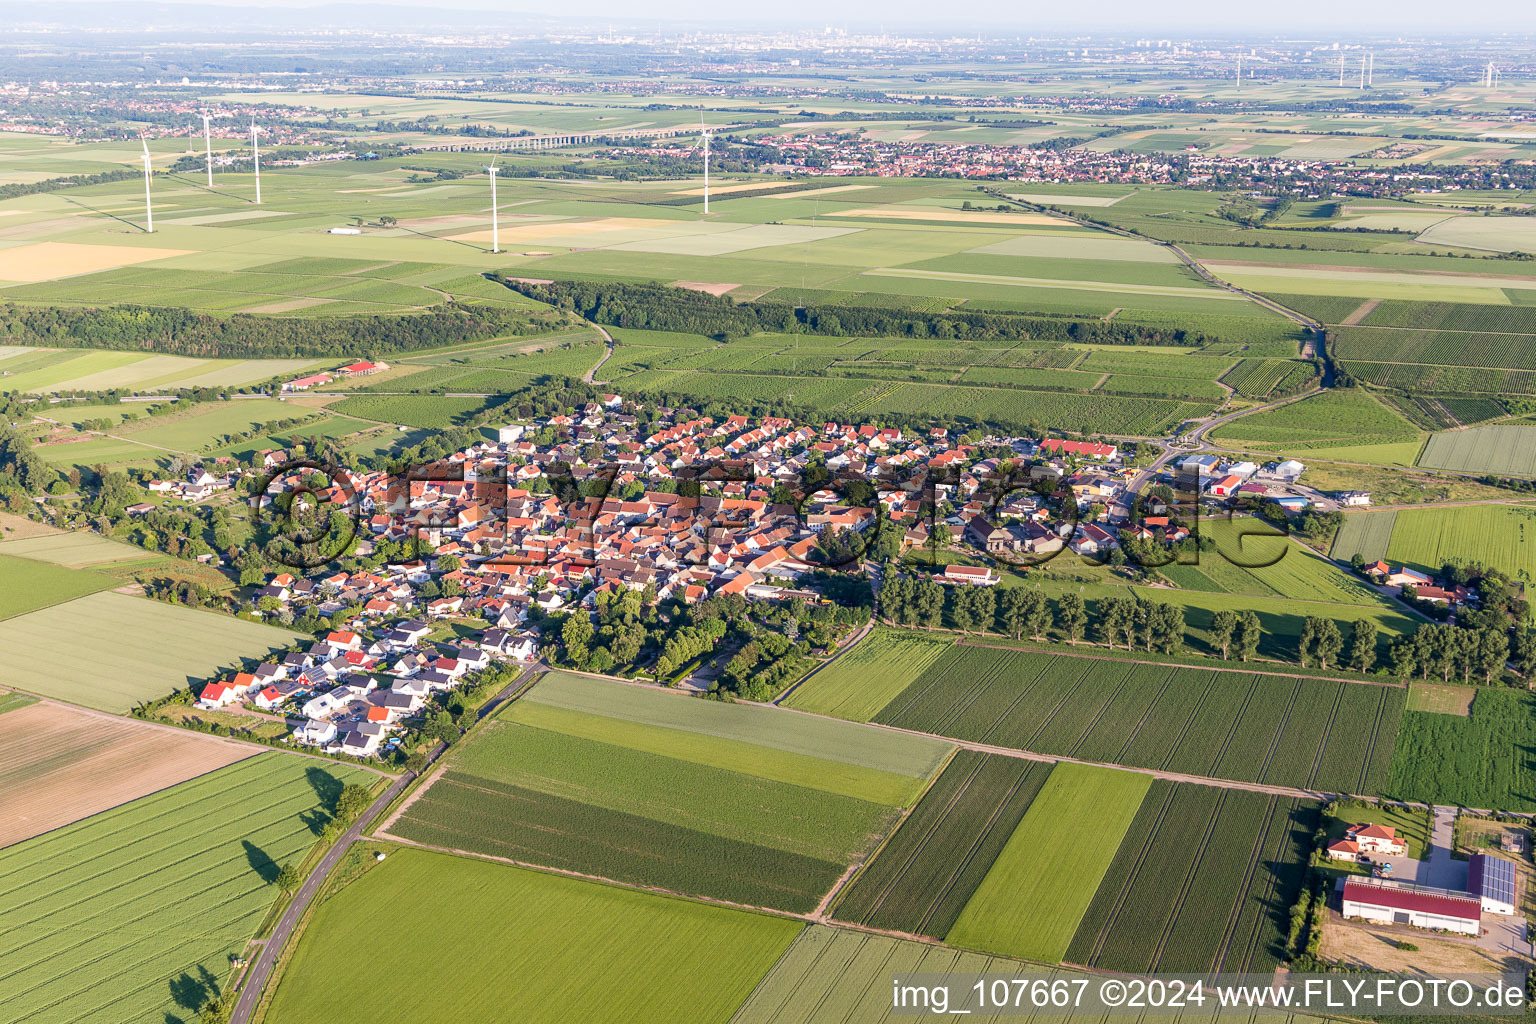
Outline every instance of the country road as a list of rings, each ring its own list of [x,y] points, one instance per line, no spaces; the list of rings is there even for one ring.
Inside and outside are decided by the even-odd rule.
[[[588,370],[582,379],[586,383],[591,384],[596,383],[595,375],[613,355],[615,350],[615,342],[612,335],[602,326],[592,322],[592,325],[602,337],[606,346],[605,353],[595,366]]]
[[[242,979],[238,998],[230,1018],[230,1024],[247,1024],[276,963],[290,939],[294,930],[327,878],[353,843],[359,839],[377,817],[418,775],[407,771],[397,778],[382,795],[357,817],[310,873],[293,897],[273,931],[263,943],[256,959]],[[475,719],[476,724],[517,693],[526,683],[530,676],[544,668],[539,662],[527,668],[482,706]],[[439,743],[429,755],[429,766],[448,749]]]
[[[416,776],[409,771],[396,780],[374,803],[355,819],[342,836],[328,851],[295,893],[280,920],[262,946],[255,960],[243,978],[239,994],[230,1018],[231,1024],[248,1024],[264,986],[295,927],[328,876],[354,841],[359,838],[363,830]]]

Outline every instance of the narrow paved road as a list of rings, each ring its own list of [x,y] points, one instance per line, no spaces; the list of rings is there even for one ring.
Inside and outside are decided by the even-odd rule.
[[[230,1020],[232,1024],[247,1024],[276,962],[296,926],[327,877],[363,830],[416,776],[408,771],[396,780],[370,807],[358,816],[317,865],[295,894],[275,928],[262,946],[255,961],[246,973]]]
[[[613,356],[615,349],[615,342],[611,335],[603,326],[593,323],[591,324],[602,337],[606,346],[605,353],[595,366],[590,369],[582,378],[585,383],[591,384],[596,383],[595,375],[608,360]]]
[[[294,896],[271,934],[263,943],[255,961],[244,976],[236,1005],[230,1019],[232,1024],[247,1024],[279,956],[292,936],[292,932],[326,879],[352,844],[365,832],[377,817],[416,777],[415,773],[405,772],[365,811],[357,818],[314,868]],[[481,707],[475,719],[478,723],[518,692],[535,672],[548,670],[542,663],[533,663]],[[429,764],[442,755],[448,748],[438,743],[429,756]]]

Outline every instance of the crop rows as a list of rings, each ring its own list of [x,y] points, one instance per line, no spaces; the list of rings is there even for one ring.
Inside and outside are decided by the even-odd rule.
[[[1371,794],[1380,782],[1380,765],[1392,756],[1393,729],[1406,699],[1403,688],[1192,668],[1137,665],[1106,658],[1070,658],[976,647],[956,647],[945,653],[873,719],[883,724],[1046,754],[1251,782]]]
[[[1343,439],[1355,445],[1363,435],[1407,438],[1415,435],[1412,425],[1359,388],[1330,391],[1234,421],[1220,430],[1221,435],[1262,442],[1293,443]]]
[[[943,938],[973,894],[1050,773],[1050,764],[961,750],[904,823],[844,895],[834,914],[839,919],[878,928]]]
[[[1111,970],[1134,972],[1268,971],[1278,962],[1285,915],[1301,878],[1305,847],[1295,841],[1315,813],[1315,805],[1269,795],[1157,781],[1151,790],[1073,939],[1067,958],[1070,962]]]
[[[1536,812],[1536,773],[1526,752],[1536,748],[1536,695],[1527,692],[1479,688],[1468,717],[1417,711],[1404,713],[1385,791],[1395,798],[1476,808]]]
[[[358,769],[326,769],[283,755],[262,755],[119,807],[0,852],[0,943],[0,1020],[133,1020],[192,1015],[206,992],[193,978],[205,970],[222,979],[230,954],[240,951],[276,894],[271,885],[279,864],[304,855],[344,783],[365,778]],[[178,976],[188,980],[187,992],[175,984]]]
[[[449,770],[390,827],[399,837],[448,849],[465,850],[647,886],[797,912],[809,912],[842,873],[844,865],[737,840]]]
[[[1451,392],[1473,392],[1489,394],[1536,395],[1536,371],[1517,369],[1497,369],[1416,363],[1367,362],[1341,358],[1341,362],[1351,374],[1372,384],[1412,391]]]
[[[1342,327],[1333,332],[1335,356],[1348,360],[1454,365],[1470,367],[1536,370],[1536,336],[1529,334],[1474,333],[1470,331],[1391,329],[1365,327]]]
[[[1466,472],[1529,477],[1536,476],[1536,428],[1513,425],[1509,426],[1492,425],[1431,436],[1417,463],[1425,467]]]
[[[1440,302],[1422,302],[1389,299],[1378,305],[1361,322],[1362,326],[1416,328],[1422,330],[1440,330],[1451,329],[1465,331],[1522,334],[1536,334],[1536,307],[1483,305]]]

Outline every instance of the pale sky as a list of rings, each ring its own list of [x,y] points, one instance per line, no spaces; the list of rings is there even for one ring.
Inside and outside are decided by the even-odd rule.
[[[953,28],[958,34],[982,27],[1010,34],[1059,31],[1067,27],[1098,34],[1201,34],[1235,30],[1298,39],[1316,39],[1342,30],[1388,37],[1403,33],[1523,35],[1536,33],[1536,5],[1527,0],[1482,0],[1477,4],[1448,5],[1439,0],[1290,0],[1284,4],[1209,0],[1099,0],[1086,4],[1043,3],[1038,0],[976,0],[957,6],[926,0],[776,0],[771,4],[724,3],[719,0],[565,0],[554,6],[543,0],[441,0],[437,2],[377,4],[370,0],[197,0],[187,6],[300,9],[348,4],[494,12],[499,23],[522,13],[567,18],[607,18],[654,27],[656,22],[768,23],[792,29],[829,24],[854,32],[922,26],[931,32]]]

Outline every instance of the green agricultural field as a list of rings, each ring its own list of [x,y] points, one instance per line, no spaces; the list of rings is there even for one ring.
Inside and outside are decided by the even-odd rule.
[[[961,750],[897,831],[842,896],[833,915],[838,919],[881,929],[944,938],[996,859],[1052,769],[1048,763]]]
[[[1519,477],[1536,477],[1536,426],[1506,426],[1494,425],[1432,435],[1418,461],[1420,466],[1463,472]]]
[[[26,544],[28,541],[12,541],[0,546],[0,575],[7,583],[0,595],[0,620],[8,620],[118,586],[117,580],[104,575],[82,570],[76,570],[11,554],[9,550],[12,544]],[[10,627],[0,625],[0,635]]]
[[[0,555],[14,556],[74,568],[146,559],[156,557],[155,553],[108,539],[92,532],[79,530],[65,533],[57,533],[17,540],[0,542]]]
[[[1397,514],[1395,510],[1353,513],[1347,515],[1333,542],[1330,555],[1338,561],[1348,563],[1355,554],[1359,554],[1368,564],[1385,559],[1394,530]]]
[[[218,444],[227,436],[256,429],[267,423],[316,415],[320,410],[312,405],[303,405],[275,399],[233,399],[228,401],[200,404],[129,424],[121,429],[124,438],[143,444],[185,452],[195,452]]]
[[[38,698],[23,693],[7,692],[0,692],[0,713],[25,707],[37,702]]]
[[[1203,776],[1352,793],[1378,793],[1382,789],[1405,696],[1405,688],[1175,666],[1145,665],[1099,657],[1077,657],[957,645],[937,661],[873,719],[883,724],[1039,753]]]
[[[532,1024],[590,1020],[665,1020],[688,1024],[717,1024],[729,1018],[803,928],[802,923],[468,859],[390,847],[387,860],[327,896],[315,912],[272,997],[268,1020],[328,1024],[335,1019],[336,992],[346,990],[347,1013],[385,1024],[449,1018],[471,1024],[517,1020]],[[392,932],[403,919],[421,924],[362,956],[336,961],[336,949],[360,935]],[[707,971],[693,955],[658,955],[662,949],[693,950],[708,957]]]
[[[1074,764],[1058,764],[949,932],[946,941],[959,946],[1050,962],[1062,961],[1084,915],[1151,784],[1150,775]]]
[[[1215,971],[1269,973],[1283,960],[1288,911],[1302,884],[1311,837],[1318,824],[1318,804],[1283,797],[1161,781],[1155,782],[1087,909],[1065,956],[1072,962],[1114,971],[1204,973]]]
[[[279,894],[274,881],[282,864],[301,861],[327,820],[344,785],[377,778],[361,769],[268,752],[136,800],[0,851],[0,888],[8,895],[0,909],[0,975],[6,979],[6,997],[0,1004],[0,1021],[191,1021],[205,1000],[227,987],[231,957],[240,954]]]
[[[921,780],[786,747],[797,726],[808,728],[800,744],[814,746],[829,734],[823,722],[843,731],[875,731],[769,709],[710,704],[711,709],[775,715],[783,724],[745,720],[735,725],[715,716],[694,720],[666,705],[704,703],[658,691],[641,690],[651,702],[632,705],[652,721],[622,719],[521,699],[456,752],[448,767],[390,828],[399,837],[451,849],[466,850],[674,891],[802,912],[812,909],[850,863],[868,855],[923,786]],[[779,745],[756,745],[724,733],[759,732]],[[658,725],[656,718],[684,719],[685,727]],[[633,687],[600,683],[616,696]],[[922,754],[944,745],[920,740]]]
[[[264,657],[303,638],[300,634],[213,613],[115,593],[98,593],[20,615],[0,623],[0,682],[53,698],[113,712],[124,712],[143,701],[158,698],[240,666],[246,658]],[[78,574],[82,571],[57,569],[44,563],[15,559],[29,573],[48,570]],[[102,576],[107,587],[117,582]]]
[[[672,692],[556,671],[545,676],[522,700],[664,728],[706,735],[772,749],[811,756],[916,779],[930,778],[952,749],[948,743],[860,727],[829,719],[785,714],[776,709],[687,698]]]
[[[792,708],[859,721],[868,721],[947,649],[951,641],[949,637],[878,627],[870,635],[792,691],[783,703]]]
[[[1435,508],[1405,509],[1397,512],[1386,555],[1387,561],[1435,573],[1449,561],[1478,562],[1498,569],[1517,580],[1531,580],[1536,572],[1536,505],[1477,505],[1457,508]]]
[[[1393,798],[1476,808],[1530,812],[1536,810],[1536,775],[1528,752],[1536,746],[1536,697],[1528,692],[1478,688],[1468,716],[1422,711],[1405,711],[1385,793]]]
[[[340,400],[331,407],[333,412],[358,419],[432,430],[446,428],[457,424],[488,407],[492,403],[485,399],[432,396],[383,396],[358,395]]]
[[[1365,437],[1396,440],[1408,440],[1417,433],[1413,425],[1360,388],[1329,391],[1268,411],[1241,418],[1219,428],[1214,435],[1221,440],[1265,445],[1278,451],[1304,451],[1309,448],[1361,443]]]

